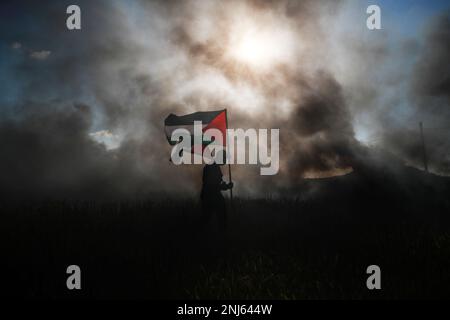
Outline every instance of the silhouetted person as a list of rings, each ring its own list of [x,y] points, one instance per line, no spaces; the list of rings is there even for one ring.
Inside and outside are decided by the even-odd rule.
[[[221,191],[232,189],[233,187],[233,182],[227,183],[222,180],[222,173],[219,165],[215,163],[207,165],[203,168],[203,182],[201,194],[202,216],[203,223],[206,224],[211,218],[214,213],[218,216],[219,223],[222,228],[226,228],[227,220],[226,203]]]

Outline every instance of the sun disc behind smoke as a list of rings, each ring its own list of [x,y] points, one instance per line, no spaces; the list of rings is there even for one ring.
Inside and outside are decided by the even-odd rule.
[[[274,24],[259,26],[254,21],[246,21],[234,25],[231,29],[228,54],[235,61],[251,67],[255,69],[267,71],[274,66],[281,63],[288,63],[291,57],[293,48],[293,39],[292,34],[288,28]]]

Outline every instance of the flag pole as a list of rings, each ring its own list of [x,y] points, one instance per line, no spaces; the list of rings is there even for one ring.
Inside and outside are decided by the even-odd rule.
[[[229,144],[228,129],[228,120],[227,109],[225,109],[226,119],[226,129],[227,149],[227,160],[230,160],[229,159]],[[228,167],[229,183],[233,182],[232,181],[231,168],[230,162],[228,161]],[[233,191],[231,187],[230,190],[230,199],[232,203],[233,197]]]

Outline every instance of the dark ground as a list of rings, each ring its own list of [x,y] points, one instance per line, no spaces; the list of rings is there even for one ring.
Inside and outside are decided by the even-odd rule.
[[[386,172],[355,172],[344,177],[306,181],[298,187],[297,198],[256,200],[235,199],[227,234],[219,234],[214,222],[204,231],[198,225],[200,205],[195,201],[158,200],[154,201],[98,202],[50,201],[16,205],[3,201],[1,230],[2,238],[2,295],[12,297],[41,298],[181,298],[220,299],[318,299],[330,298],[345,299],[374,298],[450,298],[450,179],[427,174],[414,169],[404,169],[401,178]],[[82,290],[77,292],[66,290],[66,267],[72,264],[80,265],[82,272]],[[382,291],[369,291],[366,287],[366,267],[373,264],[380,265],[382,273]]]

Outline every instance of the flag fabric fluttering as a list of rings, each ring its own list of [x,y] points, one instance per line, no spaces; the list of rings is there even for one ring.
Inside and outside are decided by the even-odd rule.
[[[168,142],[172,145],[179,143],[176,141],[172,141],[171,137],[174,130],[182,128],[188,130],[192,135],[191,142],[194,143],[194,121],[201,121],[202,125],[202,133],[209,129],[215,129],[219,130],[222,134],[223,140],[223,146],[226,147],[226,143],[227,139],[226,135],[227,123],[227,119],[226,110],[200,112],[179,116],[171,114],[165,119],[165,132]],[[201,149],[191,148],[191,151],[196,150],[203,152],[204,147],[211,142],[206,142],[203,141]]]
[[[178,143],[177,141],[172,141],[171,138],[173,131],[179,128],[183,128],[189,131],[191,135],[191,142],[195,142],[194,135],[194,121],[202,121],[202,134],[209,129],[218,129],[222,133],[223,141],[223,147],[227,149],[227,126],[228,128],[227,109],[213,111],[197,112],[181,116],[170,114],[165,120],[165,132],[167,139],[172,146]],[[191,154],[197,150],[203,152],[205,145],[202,138],[202,147],[198,149],[191,145]],[[228,172],[229,182],[232,182],[231,169],[230,165],[228,162]],[[232,189],[230,189],[230,199],[232,202],[233,196]],[[209,142],[205,144],[211,143]]]

